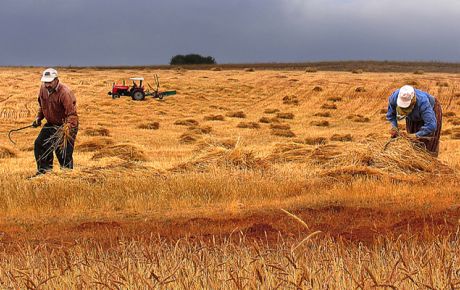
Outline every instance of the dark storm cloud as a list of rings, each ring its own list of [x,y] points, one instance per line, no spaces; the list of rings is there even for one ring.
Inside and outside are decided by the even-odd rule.
[[[123,65],[166,64],[172,55],[196,52],[205,55],[213,55],[220,63],[233,62],[295,61],[357,59],[427,60],[460,61],[460,25],[460,2],[456,0],[408,0],[404,1],[394,0],[236,0],[232,1],[214,0],[179,0],[159,1],[137,0],[127,1],[113,0],[2,0],[0,14],[0,65]]]

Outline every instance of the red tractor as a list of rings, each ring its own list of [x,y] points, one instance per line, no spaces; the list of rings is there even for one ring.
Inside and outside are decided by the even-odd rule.
[[[119,98],[121,96],[131,96],[132,99],[137,101],[144,100],[146,96],[153,96],[153,98],[163,99],[164,96],[175,95],[177,91],[169,91],[159,92],[159,82],[158,77],[159,76],[155,75],[155,82],[156,88],[154,89],[148,84],[147,84],[152,91],[145,90],[143,84],[144,78],[140,77],[130,78],[133,82],[132,86],[125,85],[125,81],[123,79],[123,84],[113,84],[112,89],[108,94],[112,96],[113,99]]]

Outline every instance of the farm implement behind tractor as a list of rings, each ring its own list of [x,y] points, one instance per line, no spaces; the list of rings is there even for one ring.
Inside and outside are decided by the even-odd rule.
[[[177,91],[167,91],[159,92],[159,79],[157,74],[154,77],[155,84],[155,88],[152,88],[148,83],[147,85],[150,90],[145,90],[143,84],[144,78],[140,77],[130,78],[134,83],[130,86],[125,84],[125,82],[123,79],[123,84],[117,84],[113,83],[112,90],[107,94],[112,96],[113,99],[119,98],[121,96],[131,96],[132,99],[137,101],[144,100],[146,96],[153,96],[153,97],[161,100],[166,96],[175,95]]]

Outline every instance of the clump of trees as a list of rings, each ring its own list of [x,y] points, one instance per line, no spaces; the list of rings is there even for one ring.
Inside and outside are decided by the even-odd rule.
[[[176,55],[172,57],[170,61],[170,65],[177,65],[196,64],[216,64],[216,60],[211,56],[207,56],[205,57],[198,54],[188,54],[186,55]]]

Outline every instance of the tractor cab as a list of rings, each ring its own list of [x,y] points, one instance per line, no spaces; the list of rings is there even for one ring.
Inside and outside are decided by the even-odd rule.
[[[130,94],[133,100],[143,100],[145,97],[145,93],[143,84],[144,78],[142,77],[135,77],[129,79],[133,81],[132,87],[130,89]]]
[[[143,84],[144,78],[142,77],[133,77],[135,78],[131,78],[129,79],[133,81],[133,83],[132,88],[143,88]],[[137,83],[138,82],[140,83]]]

